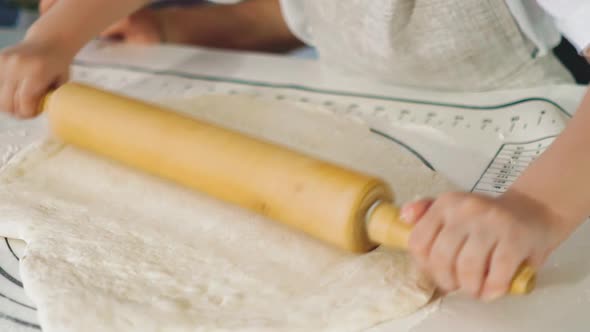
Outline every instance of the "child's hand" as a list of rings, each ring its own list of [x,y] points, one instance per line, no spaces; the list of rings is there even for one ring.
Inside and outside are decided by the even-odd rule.
[[[68,54],[60,46],[48,41],[26,40],[12,47],[6,48],[0,52],[0,112],[6,112],[20,118],[27,118],[36,116],[41,99],[48,91],[66,82],[69,75],[69,66],[74,56]]]
[[[535,267],[539,267],[550,253],[567,235],[562,219],[549,209],[528,197],[515,192],[510,192],[499,197],[494,198],[476,194],[462,193],[447,193],[435,200],[424,200],[406,205],[402,210],[402,215],[405,220],[416,224],[409,241],[410,250],[421,267],[429,273],[440,288],[447,292],[461,290],[483,300],[493,300],[506,294],[515,273],[521,264],[525,261]]]

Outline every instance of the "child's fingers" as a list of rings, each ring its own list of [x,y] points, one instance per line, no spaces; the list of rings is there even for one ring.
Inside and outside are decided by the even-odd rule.
[[[482,288],[481,297],[484,301],[492,301],[506,294],[510,287],[510,284],[514,275],[527,256],[522,254],[527,251],[522,249],[517,243],[509,243],[506,241],[500,241],[493,252],[491,257],[488,274]]]
[[[485,279],[487,267],[489,266],[492,254],[496,245],[496,240],[494,237],[481,235],[471,235],[463,247],[457,258],[457,263],[456,270],[458,283],[463,291],[474,297],[479,297]]]
[[[4,81],[0,89],[0,111],[9,113],[10,114],[15,114],[14,100],[16,88],[16,86],[13,82],[9,81]]]
[[[467,232],[462,228],[445,226],[440,232],[434,241],[428,260],[428,264],[431,275],[435,280],[439,287],[446,292],[450,292],[456,290],[459,286],[457,281],[456,270],[456,261],[459,254],[467,239]]]
[[[404,205],[401,210],[400,215],[401,220],[405,222],[410,224],[414,224],[418,222],[424,215],[433,203],[433,199],[424,199],[410,203]]]
[[[410,235],[409,244],[408,242],[409,249],[420,266],[424,266],[427,264],[433,243],[441,230],[443,225],[441,215],[431,208],[426,213],[416,225]]]
[[[34,77],[29,77],[23,81],[16,93],[17,97],[18,105],[16,112],[20,117],[29,118],[37,115],[41,100],[48,91],[49,87],[47,83],[37,81]]]

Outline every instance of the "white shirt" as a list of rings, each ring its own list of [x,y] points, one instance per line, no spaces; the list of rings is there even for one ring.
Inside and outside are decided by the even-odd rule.
[[[506,0],[505,1],[523,32],[537,47],[540,55],[544,55],[556,46],[563,35],[581,52],[590,46],[590,0]],[[283,13],[287,23],[295,35],[306,43],[313,45],[313,37],[308,27],[303,9],[303,4],[301,0],[280,0]]]

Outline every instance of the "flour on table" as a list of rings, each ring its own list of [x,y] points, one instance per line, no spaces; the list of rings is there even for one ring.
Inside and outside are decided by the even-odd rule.
[[[0,174],[0,234],[25,240],[27,245],[20,267],[25,290],[39,310],[39,320],[45,332],[66,331],[229,331],[357,331],[410,314],[426,304],[432,296],[433,286],[411,265],[406,253],[381,249],[362,255],[352,255],[327,246],[298,232],[254,214],[162,180],[146,175],[48,139],[28,149],[5,167]],[[196,116],[380,176],[393,186],[399,203],[420,195],[430,195],[453,188],[446,180],[423,166],[419,160],[395,144],[371,133],[362,125],[286,103],[266,102],[242,97],[207,96],[195,99],[169,102],[166,104]]]

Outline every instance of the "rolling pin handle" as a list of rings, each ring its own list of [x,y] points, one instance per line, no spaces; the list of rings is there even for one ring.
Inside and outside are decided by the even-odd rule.
[[[536,285],[536,275],[535,271],[530,265],[522,264],[517,271],[511,282],[509,293],[515,295],[523,295],[528,294],[532,292]]]
[[[376,201],[369,209],[366,216],[367,233],[370,240],[375,243],[384,245],[391,248],[402,249],[406,249],[408,246],[408,242],[412,227],[412,226],[401,221],[399,214],[399,209],[390,203],[382,201]]]
[[[381,201],[376,201],[369,209],[366,216],[367,233],[370,240],[376,244],[396,249],[407,249],[408,245],[408,241],[412,230],[412,225],[407,224],[400,220],[399,209],[390,203]],[[536,282],[536,274],[533,268],[523,263],[515,274],[510,286],[509,293],[513,295],[523,295],[528,294],[535,288]]]

